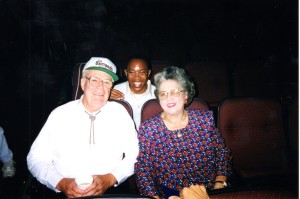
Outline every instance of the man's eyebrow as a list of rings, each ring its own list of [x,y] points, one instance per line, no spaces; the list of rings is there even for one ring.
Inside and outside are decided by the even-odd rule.
[[[126,71],[138,71],[136,72],[143,71],[148,71],[148,69],[135,70],[133,69],[129,69]]]

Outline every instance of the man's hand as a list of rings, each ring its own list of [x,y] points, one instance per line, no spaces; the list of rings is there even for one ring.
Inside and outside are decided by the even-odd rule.
[[[96,196],[103,195],[106,191],[109,188],[113,186],[117,182],[115,177],[111,174],[106,174],[104,175],[93,175],[93,182],[88,188],[84,190],[85,192],[83,196]]]
[[[124,95],[121,91],[114,89],[112,89],[111,92],[110,99],[119,100],[124,99]]]
[[[80,197],[84,195],[85,191],[77,187],[77,185],[74,178],[62,178],[64,179],[60,180],[56,187],[56,189],[60,190],[61,191],[69,198]]]
[[[85,190],[78,188],[74,178],[64,178],[57,184],[56,188],[64,193],[68,198],[81,197],[86,196],[90,196],[103,195],[106,190],[111,187],[117,182],[115,177],[111,174],[106,174],[104,175],[93,175],[93,183],[87,188]]]

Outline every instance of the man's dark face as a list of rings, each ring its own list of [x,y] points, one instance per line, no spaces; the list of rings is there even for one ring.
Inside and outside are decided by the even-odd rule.
[[[134,94],[143,94],[147,89],[147,82],[151,72],[151,70],[148,70],[148,67],[145,61],[141,59],[132,59],[128,64],[126,69],[124,71],[127,77],[128,83],[129,81],[129,86],[131,90]]]

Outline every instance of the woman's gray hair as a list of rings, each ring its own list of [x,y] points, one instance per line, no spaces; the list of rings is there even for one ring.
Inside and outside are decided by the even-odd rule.
[[[168,80],[173,80],[177,81],[188,94],[188,98],[187,101],[186,106],[190,104],[192,101],[195,95],[195,87],[190,76],[186,73],[184,69],[175,66],[171,66],[171,67],[164,68],[162,72],[157,73],[154,77],[154,81],[156,88],[156,89],[154,92],[157,99],[159,100],[158,95],[160,86],[163,81]]]

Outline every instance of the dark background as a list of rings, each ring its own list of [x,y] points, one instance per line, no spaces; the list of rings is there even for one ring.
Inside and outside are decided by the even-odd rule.
[[[0,0],[0,55],[1,59],[0,86],[1,93],[0,102],[0,124],[4,129],[10,147],[13,151],[17,165],[17,175],[21,185],[26,179],[28,174],[26,162],[26,156],[33,140],[39,132],[52,109],[70,100],[72,91],[72,70],[77,63],[87,61],[93,56],[102,56],[110,58],[120,69],[125,66],[126,59],[132,54],[141,53],[148,55],[153,60],[168,60],[181,67],[191,61],[220,62],[230,68],[242,67],[253,72],[248,76],[243,95],[277,97],[284,99],[298,99],[298,1],[294,0],[162,0],[23,0]],[[235,75],[233,70],[231,75]]]

